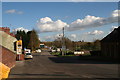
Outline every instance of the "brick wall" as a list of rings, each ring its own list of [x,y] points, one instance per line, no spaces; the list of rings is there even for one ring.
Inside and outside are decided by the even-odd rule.
[[[10,68],[11,68],[15,65],[16,59],[16,54],[8,49],[2,46],[0,46],[1,47],[3,48],[0,48],[1,51],[2,49],[2,54],[1,52],[2,56],[2,63]]]

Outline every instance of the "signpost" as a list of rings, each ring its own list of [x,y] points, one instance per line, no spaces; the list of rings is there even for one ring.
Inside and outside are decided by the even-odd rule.
[[[18,40],[16,43],[16,46],[17,54],[22,54],[22,40]]]
[[[18,40],[16,43],[16,50],[17,54],[16,59],[18,60],[22,60],[22,40]]]

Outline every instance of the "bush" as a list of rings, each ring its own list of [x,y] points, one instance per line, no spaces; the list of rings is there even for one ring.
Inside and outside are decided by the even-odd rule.
[[[101,51],[90,51],[91,56],[100,56],[101,55]]]
[[[75,53],[73,51],[69,51],[65,54],[68,55],[73,55]]]
[[[61,55],[61,52],[51,52],[52,55],[57,55],[55,56]]]

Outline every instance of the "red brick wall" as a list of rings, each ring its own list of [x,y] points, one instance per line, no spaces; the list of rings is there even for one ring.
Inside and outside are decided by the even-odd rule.
[[[15,65],[15,62],[16,62],[16,56],[15,53],[13,53],[13,52],[2,46],[2,48],[0,48],[0,51],[2,49],[2,62],[4,64],[10,68],[12,68]],[[1,46],[0,46],[1,47]]]

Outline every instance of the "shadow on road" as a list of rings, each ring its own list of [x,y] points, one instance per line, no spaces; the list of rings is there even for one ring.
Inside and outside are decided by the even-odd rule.
[[[56,63],[66,63],[79,64],[119,64],[117,62],[105,61],[100,60],[88,59],[87,58],[85,59],[86,58],[82,59],[84,58],[77,56],[65,56],[63,57],[48,57],[50,60]]]
[[[120,80],[117,78],[11,78],[9,79],[4,79],[7,80]]]
[[[10,75],[14,75],[25,76],[68,76],[70,75],[62,74],[12,74]]]

